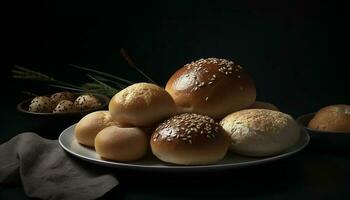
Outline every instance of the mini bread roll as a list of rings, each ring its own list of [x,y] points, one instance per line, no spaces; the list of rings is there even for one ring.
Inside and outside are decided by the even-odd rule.
[[[150,127],[154,125],[158,122],[163,120],[176,113],[176,107],[174,102],[170,95],[162,88],[154,84],[146,83],[136,83],[122,90],[115,95],[111,100],[109,104],[109,110],[113,119],[121,124],[125,126]]]
[[[331,105],[323,108],[318,111],[310,122],[309,121],[308,127],[311,128],[320,130],[325,131],[349,132],[350,132],[350,106],[348,105],[341,104],[339,105]]]
[[[270,103],[261,101],[255,101],[252,105],[247,108],[248,109],[266,109],[270,110],[279,111],[279,109],[274,105]]]
[[[231,139],[231,143],[230,150],[239,154],[249,156],[270,156],[282,153],[282,152],[296,144],[300,136],[300,128],[291,116],[281,112],[264,109],[246,109],[231,114],[225,117],[220,123],[223,128],[230,137]]]
[[[217,162],[225,156],[229,146],[229,140],[223,131],[221,126],[210,117],[191,113],[187,113],[175,116],[161,123],[154,132],[151,137],[151,149],[154,155],[164,162],[186,165],[203,165]]]
[[[108,111],[97,111],[89,114],[83,117],[77,124],[74,130],[76,140],[81,144],[91,147],[94,147],[94,141],[97,134],[103,129],[109,126],[116,125],[118,125],[118,123],[112,120],[112,119]]]
[[[173,74],[166,84],[166,89],[173,98],[181,113],[189,113],[191,112],[206,115],[219,120],[228,114],[245,108],[254,103],[256,96],[255,84],[249,74],[239,65],[231,61],[225,59],[211,58],[201,59],[185,65]]]
[[[139,128],[133,127],[127,128],[123,128],[116,126],[109,126],[98,133],[95,139],[95,148],[97,153],[103,158],[109,160],[126,162],[131,161],[137,160],[141,158],[146,154],[148,147],[149,139],[146,133]]]

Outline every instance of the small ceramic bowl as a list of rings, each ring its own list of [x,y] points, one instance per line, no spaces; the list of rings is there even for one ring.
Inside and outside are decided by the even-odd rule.
[[[46,138],[53,139],[57,139],[60,133],[65,129],[71,125],[78,122],[81,118],[90,113],[99,110],[107,110],[110,99],[106,96],[98,94],[91,94],[94,96],[100,101],[101,105],[100,107],[94,109],[67,113],[43,113],[31,112],[27,110],[32,99],[27,99],[21,102],[17,106],[17,111],[21,114],[22,118],[26,121],[26,126],[27,126],[25,131],[32,131]],[[82,94],[80,93],[75,93],[77,96]]]
[[[350,132],[325,131],[309,128],[308,125],[309,121],[313,118],[316,113],[311,113],[300,116],[298,119],[297,117],[297,121],[309,134],[311,139],[310,142],[310,147],[319,151],[333,152],[344,153],[350,152]]]

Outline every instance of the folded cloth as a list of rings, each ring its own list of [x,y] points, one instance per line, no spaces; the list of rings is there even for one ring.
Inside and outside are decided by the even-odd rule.
[[[7,184],[16,185],[22,184],[25,192],[29,197],[44,199],[95,199],[100,197],[118,184],[117,178],[107,169],[95,167],[90,164],[77,160],[69,156],[59,145],[57,140],[48,140],[41,137],[34,133],[27,132],[16,136],[9,141],[0,145],[0,184]]]

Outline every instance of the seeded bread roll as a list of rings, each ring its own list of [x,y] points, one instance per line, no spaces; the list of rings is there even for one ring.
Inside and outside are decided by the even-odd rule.
[[[115,125],[119,125],[117,122],[113,121],[108,111],[97,111],[89,114],[83,117],[77,124],[74,131],[76,140],[81,144],[91,147],[94,147],[94,141],[97,134],[103,129],[109,126]]]
[[[161,123],[153,133],[151,137],[151,148],[154,155],[164,162],[186,165],[201,165],[214,163],[222,159],[225,155],[228,149],[229,143],[228,139],[225,135],[220,125],[211,118],[210,117],[191,113],[187,113],[175,116]]]
[[[149,142],[149,137],[142,129],[134,127],[123,128],[116,126],[109,126],[98,133],[95,139],[95,148],[97,153],[103,158],[109,160],[126,162],[127,161],[132,161],[137,160],[143,157],[146,153],[148,148]]]
[[[270,103],[266,102],[259,101],[255,101],[252,105],[247,108],[248,109],[265,109],[279,111],[279,109],[274,105]]]
[[[220,119],[230,113],[248,107],[255,101],[256,93],[254,82],[241,66],[225,59],[209,58],[205,59],[201,59],[191,63],[187,64],[174,73],[168,81],[166,85],[166,90],[170,93],[179,109],[182,113],[192,112],[210,116],[214,118]]]
[[[350,132],[350,105],[347,105],[341,104],[339,105],[331,105],[323,108],[318,111],[310,122],[309,121],[308,127],[311,128],[320,130],[325,131],[349,132]]]
[[[124,126],[151,127],[163,120],[167,118],[176,113],[176,107],[174,102],[170,95],[162,88],[154,84],[146,83],[136,83],[122,90],[115,95],[111,100],[109,104],[109,110],[113,119],[118,122]]]
[[[225,117],[220,123],[223,128],[231,138],[231,144],[230,149],[237,153],[248,156],[270,156],[282,153],[282,152],[296,144],[300,135],[300,131],[299,127],[295,121],[291,116],[278,111],[274,111],[265,109],[246,109],[231,114]]]

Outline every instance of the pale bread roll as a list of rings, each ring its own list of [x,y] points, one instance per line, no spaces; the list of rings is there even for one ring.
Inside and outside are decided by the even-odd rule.
[[[116,126],[109,126],[98,133],[95,139],[95,148],[97,153],[103,158],[108,160],[119,161],[124,162],[137,160],[143,157],[147,152],[148,147],[149,143],[149,137],[142,129],[134,127],[123,128]]]
[[[296,144],[300,136],[300,128],[293,118],[289,115],[281,112],[264,109],[246,109],[231,114],[225,117],[220,123],[223,128],[230,137],[231,139],[231,144],[230,149],[234,152],[248,156],[270,156],[279,154]]]
[[[109,112],[110,111],[97,111],[89,114],[83,117],[77,124],[74,130],[76,140],[81,144],[91,147],[94,147],[94,141],[97,134],[103,129],[109,126],[114,125],[119,125],[117,122],[113,121]]]

